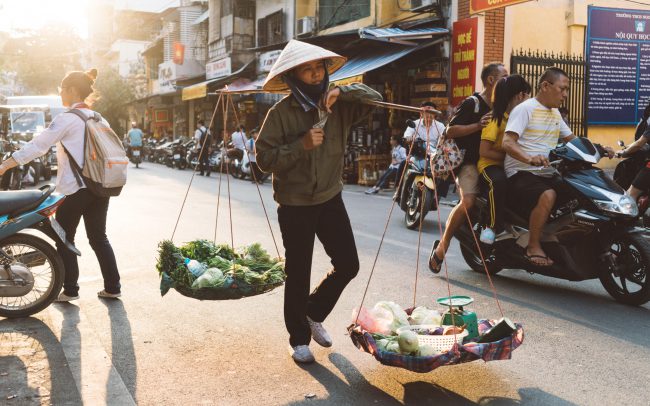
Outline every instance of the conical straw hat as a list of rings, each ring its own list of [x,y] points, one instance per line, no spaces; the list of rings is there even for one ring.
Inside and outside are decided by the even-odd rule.
[[[313,61],[329,59],[331,63],[328,66],[328,72],[331,74],[343,66],[346,62],[346,58],[335,53],[314,45],[292,39],[284,48],[268,75],[262,88],[266,91],[283,91],[289,89],[288,85],[282,80],[281,75],[302,64]]]

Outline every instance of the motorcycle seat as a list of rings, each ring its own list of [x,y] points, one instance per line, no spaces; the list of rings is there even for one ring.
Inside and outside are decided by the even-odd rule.
[[[0,192],[0,216],[9,215],[9,217],[13,217],[19,214],[37,207],[47,198],[49,194],[45,193],[41,190],[25,190],[23,191],[4,191]]]

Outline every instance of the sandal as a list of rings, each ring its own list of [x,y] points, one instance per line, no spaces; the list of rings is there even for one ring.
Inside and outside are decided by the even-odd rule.
[[[549,263],[550,259],[547,255],[529,255],[527,252],[527,248],[524,254],[524,259],[531,265],[539,267],[550,267],[554,264],[553,262]],[[537,259],[541,259],[546,261],[546,263],[540,263],[534,260]]]
[[[434,243],[429,259],[428,266],[429,264],[429,268],[434,274],[438,274],[441,270],[444,258],[439,258],[436,254],[435,252],[440,243],[440,240],[436,240]]]

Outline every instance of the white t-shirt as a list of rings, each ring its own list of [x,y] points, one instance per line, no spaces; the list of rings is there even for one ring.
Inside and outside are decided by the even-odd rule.
[[[392,161],[390,167],[395,168],[397,169],[401,163],[402,162],[406,159],[407,155],[406,149],[402,146],[398,145],[393,148],[391,153],[392,159]]]
[[[202,136],[202,134],[207,132],[207,130],[205,126],[201,126],[200,128],[195,130],[195,132],[194,137],[197,142],[197,146]]]
[[[548,156],[551,150],[557,146],[558,139],[571,135],[572,131],[562,119],[561,115],[557,108],[550,109],[544,106],[535,98],[531,98],[515,107],[509,116],[505,132],[512,132],[519,135],[518,142],[521,149],[529,155],[541,155]],[[544,173],[542,167],[535,167],[522,162],[507,154],[503,165],[508,178],[520,171],[525,170],[540,174]]]
[[[235,131],[231,136],[232,138],[232,142],[234,147],[243,151],[246,149],[246,144],[247,138],[244,132]]]
[[[63,113],[56,116],[49,127],[12,155],[16,162],[21,165],[27,164],[36,158],[44,155],[53,145],[57,144],[57,163],[58,167],[56,181],[56,191],[69,197],[80,189],[75,176],[68,157],[62,145],[64,145],[81,168],[84,164],[84,153],[83,148],[84,144],[85,122],[79,117],[72,113]],[[91,117],[94,112],[86,108],[79,108],[87,117]],[[76,104],[70,108],[78,108]],[[106,119],[101,119],[108,125]]]
[[[435,150],[438,140],[439,135],[442,135],[445,130],[445,126],[439,121],[435,120],[435,126],[431,125],[428,129],[425,125],[422,119],[414,120],[415,128],[407,127],[404,133],[403,137],[406,141],[411,142],[417,131],[417,138],[427,141],[427,134],[428,132],[429,148],[431,150]]]

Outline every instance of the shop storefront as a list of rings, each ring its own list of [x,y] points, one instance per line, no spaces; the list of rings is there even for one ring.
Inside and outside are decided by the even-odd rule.
[[[340,85],[357,82],[364,83],[379,92],[387,102],[416,106],[425,101],[433,101],[442,112],[447,110],[448,101],[449,61],[444,52],[444,44],[447,39],[448,30],[443,29],[429,29],[429,34],[434,33],[435,37],[428,41],[411,45],[400,45],[377,41],[364,41],[357,52],[351,56],[345,66],[331,76],[332,81]],[[417,115],[407,112],[376,108],[368,119],[353,128],[348,137],[348,146],[344,162],[344,182],[365,185],[373,185],[390,164],[390,136],[404,134],[407,119],[417,119]],[[391,34],[390,30],[383,30],[387,35]]]

